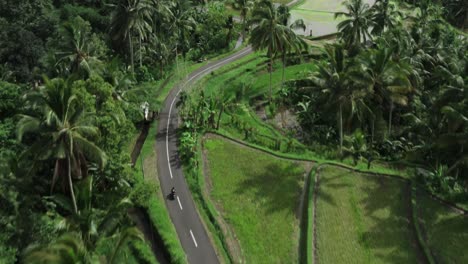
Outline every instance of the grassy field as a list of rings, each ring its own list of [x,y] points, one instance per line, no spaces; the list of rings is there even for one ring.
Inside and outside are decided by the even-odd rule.
[[[409,201],[406,183],[402,181],[388,178],[367,176],[334,167],[326,167],[319,171],[320,178],[316,209],[317,216],[317,255],[320,263],[417,263],[417,258],[415,237],[410,225]]]
[[[433,256],[438,263],[468,263],[468,217],[459,214],[446,206],[435,200],[426,194],[420,192],[417,196],[417,202],[416,206],[418,219],[423,230],[423,234],[431,251]]]
[[[237,236],[247,263],[298,263],[299,224],[298,212],[300,194],[303,188],[305,171],[304,167],[297,163],[278,159],[266,154],[262,154],[257,151],[241,147],[235,144],[219,139],[208,139],[205,144],[206,148],[212,187],[211,197],[216,204],[221,207],[221,214],[226,221],[233,229]]]

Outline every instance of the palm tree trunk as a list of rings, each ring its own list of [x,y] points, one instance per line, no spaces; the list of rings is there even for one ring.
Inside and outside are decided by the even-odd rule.
[[[131,66],[131,71],[134,72],[134,60],[133,47],[133,43],[131,33],[130,33],[128,37],[129,39],[130,56]]]
[[[340,102],[339,109],[339,127],[340,143],[340,155],[342,155],[343,139],[343,124],[342,109],[342,105]]]
[[[176,61],[177,73],[180,77],[179,67],[178,60],[178,55],[177,44],[175,49],[176,55]]]
[[[141,36],[139,39],[139,66],[142,67],[142,49]]]
[[[70,191],[70,193],[72,200],[74,211],[75,215],[78,212],[77,207],[77,205],[75,195],[74,193],[72,180],[71,173],[71,161],[69,156],[68,155],[67,160],[68,168],[67,166],[68,174],[68,183]]]
[[[283,88],[285,78],[285,74],[286,60],[286,52],[284,52],[283,55],[283,60],[282,75],[282,86]]]
[[[221,109],[220,109],[217,122],[216,129],[217,130],[219,129],[221,117],[225,107],[225,103],[223,102],[221,102],[222,106],[221,104]]]
[[[270,72],[269,89],[269,97],[271,103],[272,100],[272,71],[273,57],[274,56],[270,55],[270,66],[269,64]]]
[[[55,165],[53,177],[51,186],[50,191],[51,195],[52,194],[55,184],[58,178],[60,171],[59,173],[60,167],[60,161],[61,160],[57,159]]]
[[[246,40],[245,39],[245,37],[246,19],[244,14],[242,17],[242,29],[241,31],[242,41]]]
[[[392,120],[393,108],[393,102],[390,102],[389,120],[388,123],[389,121],[388,126],[388,137],[390,137],[391,133]]]

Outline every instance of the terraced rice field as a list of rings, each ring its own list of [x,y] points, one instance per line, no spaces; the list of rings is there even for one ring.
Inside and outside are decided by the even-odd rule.
[[[334,20],[334,12],[345,11],[344,7],[341,0],[306,0],[303,4],[295,8],[291,12],[291,20],[289,21],[294,21],[298,19],[303,19],[307,27],[305,31],[301,30],[297,30],[296,33],[308,36],[312,33],[313,36],[320,36],[330,34],[336,32],[336,27],[340,20]],[[376,1],[374,0],[365,0],[363,1],[371,5]]]
[[[372,176],[356,173],[335,167],[326,167],[319,171],[320,176],[316,207],[316,257],[319,263],[417,263],[421,256],[416,246],[417,242],[414,230],[410,221],[411,215],[409,195],[409,187],[406,182],[396,179],[377,176]]]

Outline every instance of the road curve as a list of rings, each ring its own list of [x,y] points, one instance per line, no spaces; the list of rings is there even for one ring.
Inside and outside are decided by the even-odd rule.
[[[174,186],[177,194],[176,199],[172,200],[166,199],[166,206],[176,229],[179,239],[186,254],[190,264],[204,264],[219,263],[216,253],[198,213],[183,174],[182,165],[178,157],[176,129],[178,128],[178,112],[176,106],[179,99],[178,95],[184,88],[212,71],[250,54],[252,51],[251,47],[247,47],[223,59],[208,64],[189,74],[186,79],[180,82],[173,88],[164,102],[164,106],[160,113],[156,144],[158,174],[162,191],[165,195],[169,194],[171,188]]]

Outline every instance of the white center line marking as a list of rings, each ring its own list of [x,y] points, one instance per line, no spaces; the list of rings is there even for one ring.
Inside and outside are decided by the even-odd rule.
[[[197,243],[191,229],[190,228],[190,233],[192,237],[194,243],[196,247],[198,247]]]
[[[173,178],[172,169],[170,164],[169,149],[168,145],[169,135],[169,127],[171,119],[171,114],[173,106],[178,96],[182,90],[187,84],[187,83],[191,81],[195,78],[225,62],[244,55],[246,53],[250,52],[252,48],[248,48],[243,52],[231,57],[229,57],[215,64],[196,74],[187,80],[178,91],[176,95],[172,101],[170,106],[169,111],[166,130],[166,153],[169,170],[170,175],[171,179]]]
[[[177,197],[178,203],[181,210],[183,210],[179,197],[178,195]]]

